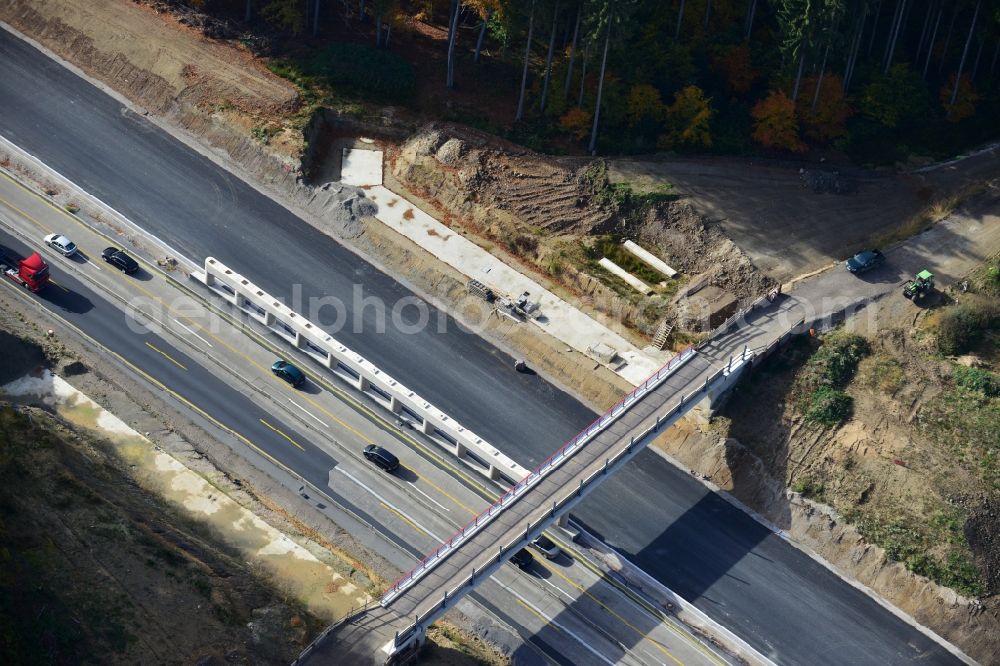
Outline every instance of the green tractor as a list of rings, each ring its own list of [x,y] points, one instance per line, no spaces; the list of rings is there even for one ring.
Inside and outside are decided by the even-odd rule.
[[[933,274],[926,270],[924,270],[917,274],[915,278],[907,282],[904,287],[903,293],[904,297],[913,300],[919,300],[934,287],[934,278]]]

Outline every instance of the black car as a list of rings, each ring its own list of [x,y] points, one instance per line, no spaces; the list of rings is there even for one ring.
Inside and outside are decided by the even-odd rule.
[[[122,250],[114,247],[108,247],[102,253],[103,260],[127,274],[135,273],[139,268],[139,264],[132,258]]]
[[[295,388],[300,388],[305,382],[306,378],[303,372],[294,365],[282,359],[279,359],[272,364],[271,369],[273,374],[292,385]]]
[[[382,447],[375,445],[367,445],[363,452],[364,457],[386,472],[391,472],[395,470],[399,467],[399,461],[397,457]]]
[[[533,556],[527,549],[522,548],[510,558],[510,562],[514,564],[523,570],[527,570],[533,562]]]
[[[877,249],[870,249],[858,253],[846,261],[847,270],[852,273],[859,273],[867,271],[883,263],[885,259],[884,255]]]

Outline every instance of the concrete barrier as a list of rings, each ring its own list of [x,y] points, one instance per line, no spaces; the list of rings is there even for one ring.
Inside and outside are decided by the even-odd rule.
[[[626,240],[622,245],[626,250],[653,268],[667,277],[672,278],[676,276],[677,271],[673,269],[663,261],[637,244],[630,240]]]
[[[204,272],[194,271],[192,276],[235,307],[319,364],[343,381],[400,417],[412,422],[415,428],[481,475],[509,486],[526,476],[529,472],[451,417],[393,378],[362,356],[347,347],[276,298],[212,257],[205,259]]]
[[[599,265],[609,272],[623,280],[636,290],[645,295],[652,291],[651,287],[635,276],[609,259],[605,257],[599,260]]]

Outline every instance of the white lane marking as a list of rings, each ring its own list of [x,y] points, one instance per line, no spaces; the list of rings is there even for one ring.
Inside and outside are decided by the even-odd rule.
[[[210,347],[214,347],[213,345],[197,333],[196,331],[182,323],[174,317],[173,321],[199,339]]]
[[[585,640],[564,626],[559,624],[552,618],[546,615],[543,611],[512,589],[508,586],[507,590],[514,596],[537,613],[548,622],[575,640],[594,655],[606,663],[610,666],[615,666],[615,662],[608,659],[594,648]]]
[[[300,410],[304,413],[312,418],[323,426],[329,428],[330,426],[323,421],[312,413],[294,401],[289,398],[289,402]]]
[[[556,585],[549,580],[544,578],[541,578],[542,581],[556,591],[557,595],[560,594],[565,595],[567,599],[571,602],[577,600],[569,592]]]
[[[335,469],[346,476],[349,479],[367,491],[377,499],[390,507],[418,527],[423,530],[441,543],[446,541],[437,535],[431,530],[425,527],[411,516],[394,505],[361,481],[348,472],[342,469],[338,465]]]
[[[446,511],[450,512],[450,509],[435,500],[426,493],[417,487],[414,482],[409,482],[412,488],[418,492],[422,495],[427,499],[442,509]]]
[[[83,258],[85,262],[93,266],[93,267],[99,271],[103,271],[102,270],[98,265],[91,261],[86,257],[81,254],[81,258]]]
[[[642,649],[641,654],[643,658],[643,663],[661,664],[659,666],[667,666],[665,662],[654,657],[644,650]]]

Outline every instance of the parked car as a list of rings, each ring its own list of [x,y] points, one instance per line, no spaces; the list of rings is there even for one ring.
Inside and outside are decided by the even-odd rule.
[[[364,457],[380,468],[387,472],[391,472],[395,470],[399,467],[399,461],[397,457],[384,448],[376,445],[367,445],[363,452]]]
[[[77,247],[73,241],[62,235],[58,234],[52,234],[44,236],[43,240],[46,244],[67,257],[74,255],[77,251]]]
[[[885,259],[884,255],[877,249],[869,249],[858,253],[846,261],[847,270],[852,273],[860,273],[870,270],[883,263]]]
[[[554,559],[558,557],[561,552],[558,546],[543,534],[532,541],[531,545],[538,550],[548,559]]]
[[[108,247],[102,253],[103,260],[128,275],[137,271],[139,267],[138,263],[131,257],[122,250],[114,247]]]
[[[305,382],[306,378],[304,373],[294,365],[280,358],[271,365],[271,372],[281,379],[287,382],[295,388],[300,388]]]
[[[528,570],[534,559],[531,553],[526,548],[522,548],[510,558],[510,562],[514,564],[523,570]]]

